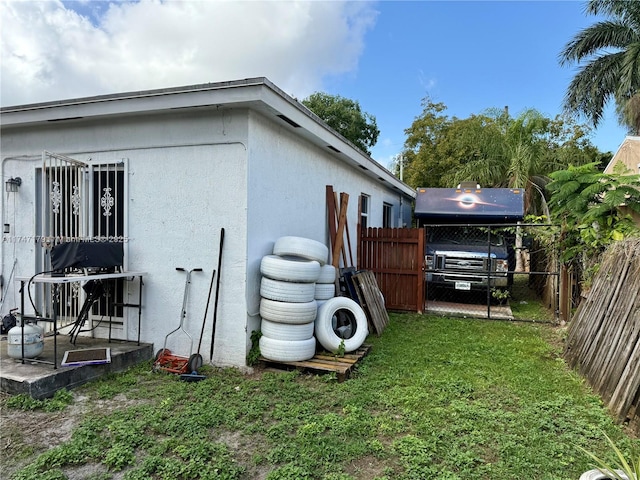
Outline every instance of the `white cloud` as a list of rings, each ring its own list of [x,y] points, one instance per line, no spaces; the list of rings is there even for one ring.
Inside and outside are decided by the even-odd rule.
[[[84,2],[75,4],[76,11],[67,7],[73,2],[47,1],[10,1],[3,4],[0,60],[1,66],[1,105],[12,105],[134,90],[142,90],[265,76],[288,93],[300,98],[322,88],[323,77],[353,73],[364,50],[364,35],[374,26],[377,14],[371,3],[343,1],[174,1],[144,0],[138,2],[102,3],[99,10]]]

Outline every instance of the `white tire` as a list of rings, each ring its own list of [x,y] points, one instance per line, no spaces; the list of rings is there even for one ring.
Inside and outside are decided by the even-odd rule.
[[[315,300],[324,300],[329,299],[335,297],[335,286],[333,283],[329,284],[325,284],[315,283]]]
[[[301,237],[289,236],[285,236],[277,239],[274,245],[273,254],[281,256],[294,256],[317,261],[322,265],[326,264],[328,257],[328,247],[322,243],[311,239]]]
[[[312,283],[316,282],[320,274],[320,265],[318,261],[304,259],[297,257],[283,257],[276,255],[267,255],[262,258],[261,262],[260,271],[262,275],[272,279],[284,281],[306,283]]]
[[[316,345],[316,340],[314,336],[307,340],[296,341],[280,340],[262,336],[259,341],[260,352],[262,357],[269,360],[286,362],[291,361],[302,361],[311,359],[315,355]]]
[[[335,283],[336,277],[336,269],[333,265],[329,264],[321,265],[320,273],[316,283],[326,284]]]
[[[603,474],[599,469],[594,469],[589,471],[585,472],[580,476],[579,480],[611,480],[614,476],[609,474]],[[628,478],[622,470],[615,470],[618,476],[623,479],[628,480]]]
[[[261,320],[261,332],[263,336],[273,339],[294,341],[307,340],[314,336],[314,321],[303,324],[290,324],[274,322],[264,319]]]
[[[290,324],[303,324],[312,322],[316,319],[317,313],[317,302],[313,300],[309,302],[295,303],[271,300],[263,297],[260,301],[260,316],[264,319],[274,322]]]
[[[326,349],[334,353],[338,352],[343,341],[345,353],[357,350],[364,342],[369,333],[366,315],[360,306],[354,301],[347,297],[335,297],[327,300],[318,310],[318,314],[315,323],[315,335],[318,342]]]
[[[260,295],[264,298],[283,302],[300,303],[310,302],[314,300],[315,292],[315,283],[309,283],[287,282],[262,277],[261,282]]]

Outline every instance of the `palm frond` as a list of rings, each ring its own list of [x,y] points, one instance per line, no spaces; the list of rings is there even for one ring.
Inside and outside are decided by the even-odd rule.
[[[617,457],[617,461],[615,465],[611,465],[591,452],[579,446],[577,447],[589,456],[596,464],[596,468],[602,473],[616,480],[638,480],[640,473],[640,455],[632,455],[636,458],[631,458],[631,465],[628,463],[624,455],[607,434],[603,433],[609,445]]]

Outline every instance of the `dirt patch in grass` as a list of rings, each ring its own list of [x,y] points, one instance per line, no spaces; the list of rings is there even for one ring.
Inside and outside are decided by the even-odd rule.
[[[83,389],[69,392],[73,398],[72,402],[61,411],[49,412],[6,407],[7,394],[0,392],[0,479],[9,479],[12,475],[32,462],[40,454],[71,440],[73,432],[89,414],[97,414],[106,416],[113,412],[144,404],[151,404],[154,400],[143,398],[130,398],[121,393],[107,399],[99,399],[83,393]],[[258,465],[252,460],[256,454],[260,455],[264,449],[260,435],[244,436],[241,432],[221,430],[212,432],[216,442],[223,443],[232,451],[237,463],[246,469],[246,478],[261,480],[265,479],[269,472],[269,465]],[[114,472],[102,464],[90,462],[84,465],[62,468],[63,472],[69,480],[105,479],[116,480],[123,478],[126,470]],[[259,380],[265,370],[259,366],[246,374],[243,378]]]
[[[33,411],[6,407],[4,401],[9,396],[3,393],[0,399],[0,449],[0,478],[7,479],[14,473],[40,454],[65,442],[69,441],[74,430],[84,418],[88,414],[95,412],[106,414],[112,411],[145,402],[142,400],[134,400],[128,399],[122,395],[118,395],[108,400],[93,400],[82,394],[71,392],[73,396],[73,402],[63,410],[55,412]],[[88,465],[81,467],[75,468],[65,472],[70,480],[78,479],[99,478],[99,473],[108,471],[102,465]]]

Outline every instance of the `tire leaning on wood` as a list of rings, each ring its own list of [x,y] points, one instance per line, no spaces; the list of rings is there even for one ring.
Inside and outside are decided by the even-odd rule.
[[[328,254],[328,247],[322,243],[311,239],[301,237],[289,236],[285,236],[277,239],[274,245],[272,254],[280,256],[294,256],[317,261],[322,265],[327,264]]]
[[[263,276],[276,280],[291,282],[310,283],[316,282],[320,275],[321,269],[319,262],[295,257],[284,257],[276,255],[266,255],[261,259],[260,271]]]
[[[338,352],[342,343],[344,342],[344,352],[351,352],[357,350],[364,342],[369,333],[366,315],[360,306],[350,298],[344,297],[334,297],[325,301],[319,309],[315,323],[315,335],[318,342],[326,349],[334,353]]]

